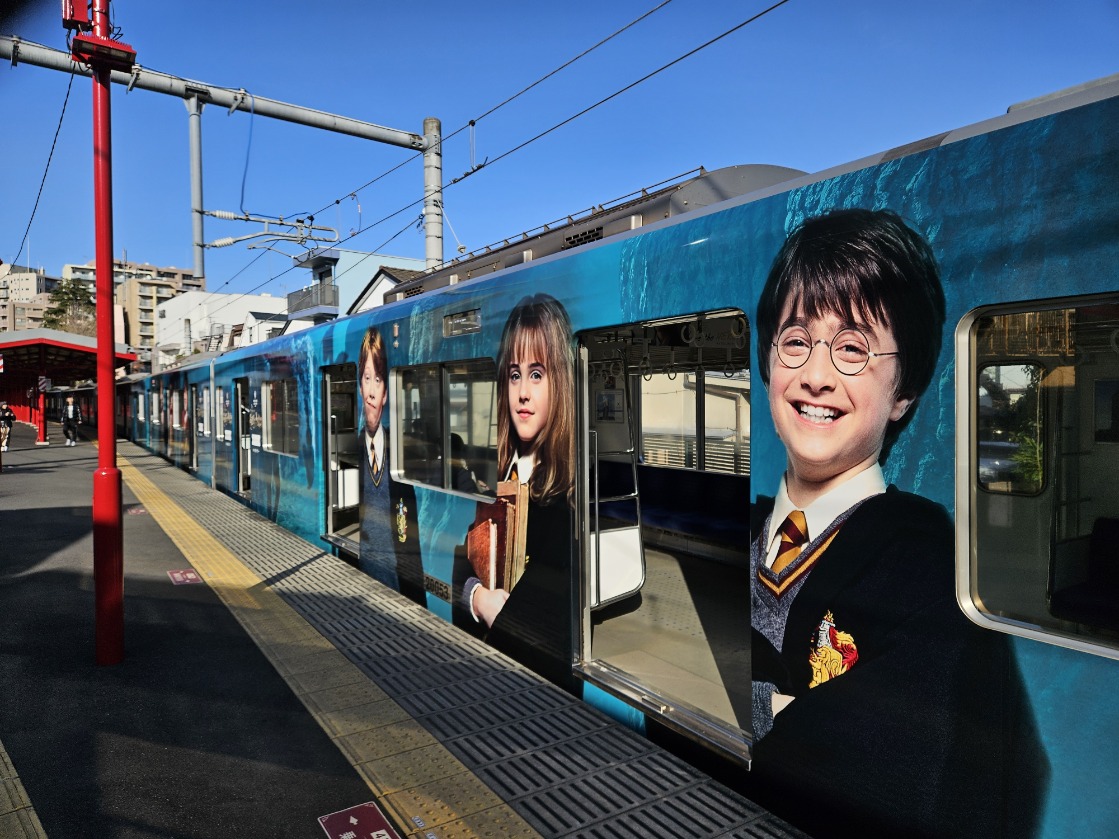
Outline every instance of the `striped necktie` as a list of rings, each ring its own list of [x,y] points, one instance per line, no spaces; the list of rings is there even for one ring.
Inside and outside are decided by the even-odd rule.
[[[807,528],[805,514],[799,510],[793,510],[786,518],[780,528],[780,543],[777,554],[771,569],[774,574],[778,574],[782,571],[799,556],[802,548],[807,540]]]

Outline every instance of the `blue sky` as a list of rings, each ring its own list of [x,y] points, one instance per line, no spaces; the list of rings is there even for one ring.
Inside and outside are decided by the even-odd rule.
[[[922,4],[893,0],[790,0],[785,5],[571,123],[447,189],[445,254],[452,257],[457,243],[478,248],[694,169],[763,162],[816,171],[1003,113],[1009,105],[1119,71],[1119,0],[949,0]],[[563,5],[487,0],[467,4],[437,0],[410,4],[346,0],[319,3],[149,2],[113,0],[113,19],[146,68],[418,133],[426,116],[439,117],[446,136],[659,4],[662,0],[567,0]],[[418,206],[371,227],[422,196],[423,175],[418,159],[349,198],[354,191],[412,155],[403,149],[209,106],[203,112],[205,208],[290,217],[317,212],[316,223],[340,229],[369,228],[342,247],[422,258],[424,238],[414,227]],[[772,1],[672,0],[649,17],[476,125],[474,161],[492,159],[748,19]],[[187,114],[181,99],[113,85],[115,256],[162,265],[192,267]],[[0,64],[0,110],[3,114],[0,260],[14,260],[32,212],[70,78],[65,72]],[[19,264],[30,262],[57,276],[63,263],[93,260],[91,80],[76,76],[38,210]],[[282,254],[239,246],[207,250],[207,287],[212,290],[284,294],[310,281]],[[41,0],[3,27],[4,33],[65,50],[56,0]],[[449,139],[444,150],[444,179],[447,184],[472,166],[469,133]],[[252,233],[257,227],[207,219],[206,241]],[[276,245],[290,255],[301,248]]]

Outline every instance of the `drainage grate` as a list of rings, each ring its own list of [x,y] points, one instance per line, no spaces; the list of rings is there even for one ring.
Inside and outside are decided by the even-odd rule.
[[[332,556],[132,445],[121,444],[122,453],[247,565],[413,718],[338,738],[341,748],[360,763],[406,749],[420,769],[423,756],[439,742],[543,836],[597,839],[664,837],[782,838],[803,836],[760,808],[483,644]],[[430,799],[462,801],[460,813],[491,806],[482,788],[452,777],[434,780],[387,763],[396,780],[388,796],[400,813],[430,812]],[[439,836],[469,835],[470,816],[456,826],[441,827]],[[510,825],[510,831],[521,836],[524,827]]]

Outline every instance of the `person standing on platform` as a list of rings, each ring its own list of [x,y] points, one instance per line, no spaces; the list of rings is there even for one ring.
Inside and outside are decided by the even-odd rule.
[[[82,416],[80,408],[75,403],[73,396],[66,396],[66,403],[63,407],[61,413],[61,422],[66,439],[66,446],[76,446],[77,428],[82,424]]]
[[[14,412],[10,407],[7,401],[0,401],[0,451],[7,451],[11,432],[15,418]]]

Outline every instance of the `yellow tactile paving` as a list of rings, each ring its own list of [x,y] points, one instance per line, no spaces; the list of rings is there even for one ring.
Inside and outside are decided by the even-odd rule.
[[[491,837],[536,837],[540,835],[478,779],[352,663],[236,557],[123,456],[117,458],[126,485],[241,624],[376,795],[382,808],[393,814],[408,836],[423,836],[436,824],[442,837],[460,839]]]
[[[46,839],[46,835],[28,798],[25,790],[1,742],[0,744],[0,837],[15,839]]]

